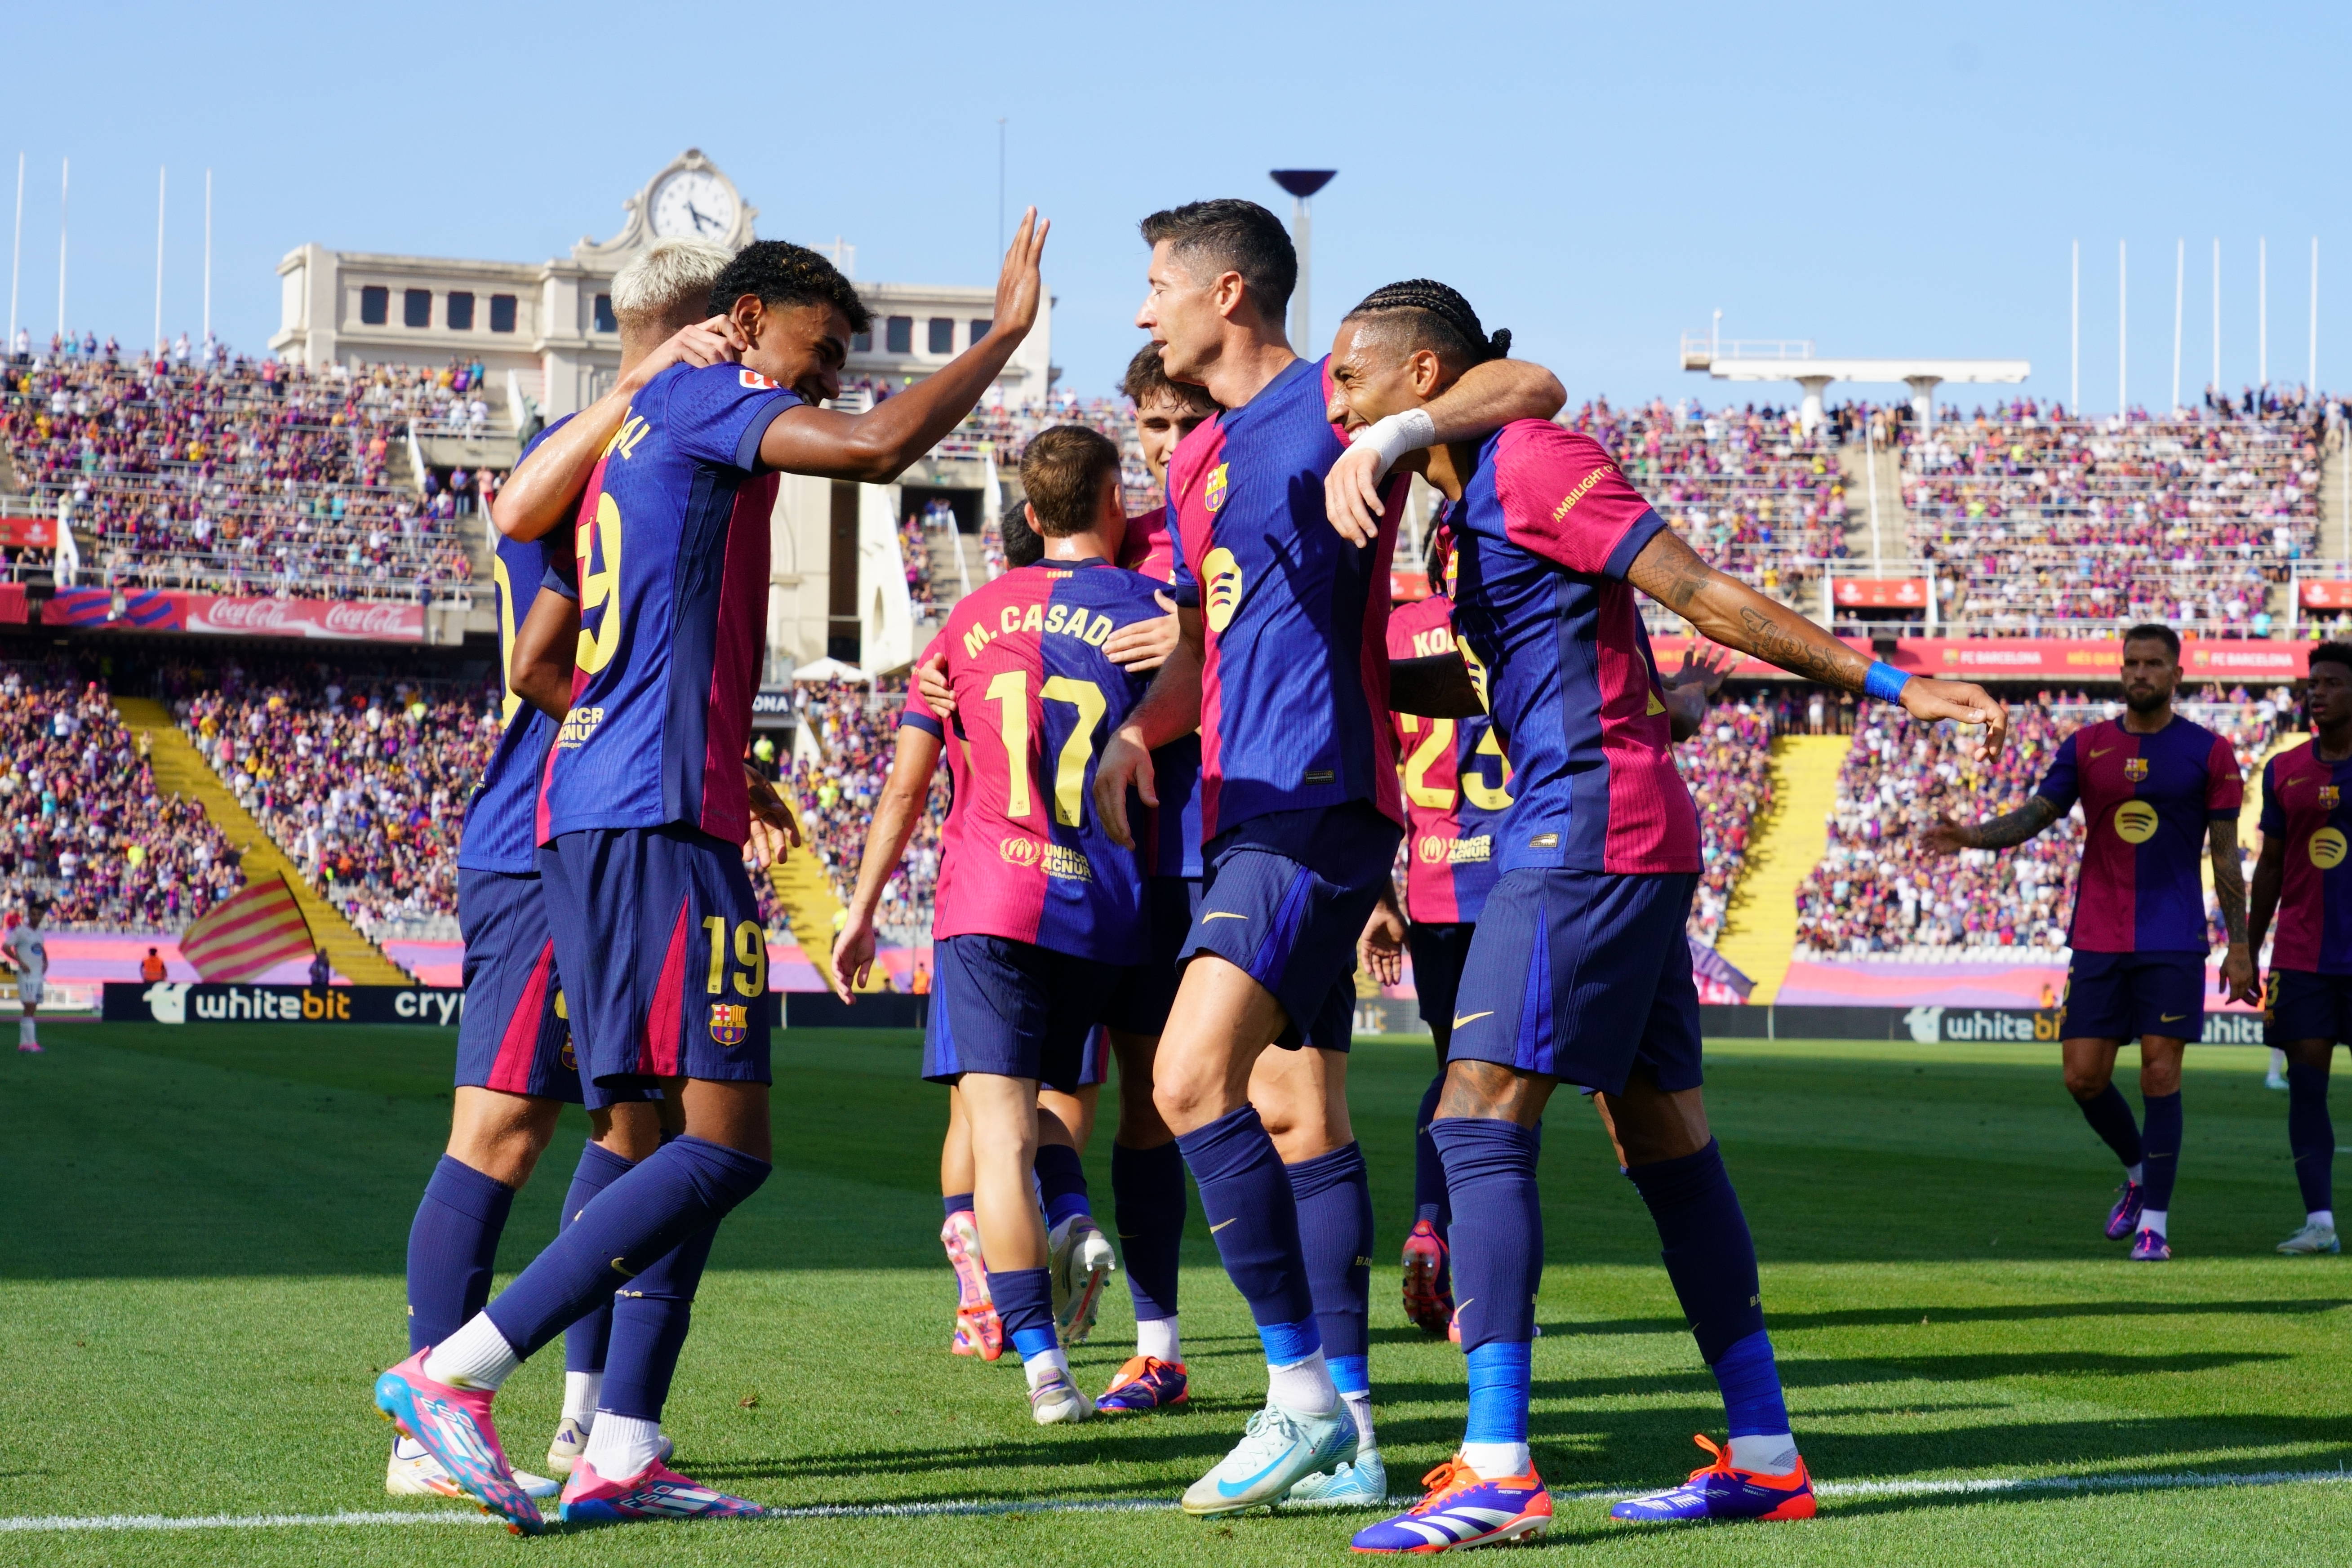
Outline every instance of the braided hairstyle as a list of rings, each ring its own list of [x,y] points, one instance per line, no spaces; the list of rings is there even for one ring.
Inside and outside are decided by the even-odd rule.
[[[1402,331],[1407,351],[1428,347],[1443,359],[1465,367],[1507,356],[1513,335],[1507,328],[1487,335],[1474,308],[1459,291],[1433,279],[1413,279],[1390,284],[1374,290],[1349,312],[1349,317],[1389,317]]]

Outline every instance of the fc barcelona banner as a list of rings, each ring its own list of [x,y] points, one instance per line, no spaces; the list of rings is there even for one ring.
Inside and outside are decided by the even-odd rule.
[[[170,590],[110,590],[100,586],[60,589],[43,608],[43,624],[95,629],[166,631],[230,636],[289,637],[344,641],[422,642],[426,626],[424,606],[415,603],[234,596]]]

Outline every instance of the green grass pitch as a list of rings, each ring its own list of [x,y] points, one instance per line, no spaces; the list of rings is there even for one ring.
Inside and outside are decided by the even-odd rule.
[[[1339,1561],[1358,1517],[1292,1513],[1202,1525],[1172,1511],[1061,1512],[1021,1504],[1171,1498],[1230,1444],[1264,1385],[1254,1337],[1195,1215],[1188,1238],[1183,1321],[1199,1402],[1189,1414],[1044,1431],[1030,1425],[1013,1359],[988,1367],[947,1354],[952,1287],[935,1239],[939,1092],[918,1082],[911,1036],[801,1031],[777,1037],[777,1175],[723,1230],[668,1414],[688,1471],[775,1505],[996,1500],[1001,1515],[639,1526],[519,1542],[447,1502],[398,1503],[380,1490],[388,1433],[369,1406],[369,1379],[403,1348],[401,1267],[408,1220],[446,1130],[450,1035],[423,1030],[48,1025],[48,1055],[7,1060],[0,1239],[0,1562],[37,1563],[1277,1563]],[[2059,1087],[2054,1048],[1756,1043],[1711,1052],[1709,1102],[1764,1258],[1765,1300],[1805,1453],[1824,1482],[2110,1478],[2099,1489],[1861,1490],[1827,1498],[1815,1522],[1682,1531],[1611,1526],[1599,1493],[1665,1484],[1702,1459],[1689,1435],[1719,1430],[1720,1404],[1676,1312],[1646,1215],[1584,1105],[1564,1095],[1550,1120],[1544,1165],[1548,1258],[1536,1359],[1535,1451],[1562,1502],[1548,1551],[1600,1564],[2331,1563],[2352,1552],[2352,1486],[2320,1482],[2200,1489],[2147,1478],[2337,1470],[2352,1454],[2347,1259],[2283,1259],[2270,1249],[2300,1218],[2284,1135],[2284,1098],[2263,1089],[2257,1051],[2193,1050],[2173,1264],[2134,1267],[2098,1236],[2114,1168]],[[1401,1490],[1459,1436],[1461,1358],[1402,1322],[1391,1259],[1410,1214],[1410,1116],[1431,1067],[1427,1044],[1373,1041],[1357,1051],[1352,1098],[1379,1206],[1373,1366],[1383,1451]],[[17,1531],[5,1521],[37,1516],[329,1514],[384,1510],[438,1512],[451,1523],[121,1532]],[[582,1124],[573,1118],[515,1210],[501,1262],[518,1268],[550,1234]],[[550,1352],[499,1402],[509,1449],[529,1463],[557,1415],[562,1358]],[[1129,1346],[1126,1293],[1116,1283],[1095,1342],[1073,1355],[1081,1384],[1098,1390]],[[1108,1126],[1087,1162],[1108,1213]]]

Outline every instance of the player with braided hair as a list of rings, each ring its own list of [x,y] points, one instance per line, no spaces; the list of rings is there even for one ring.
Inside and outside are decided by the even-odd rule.
[[[1670,753],[1677,704],[1656,670],[1632,591],[1636,587],[1685,616],[1706,636],[1813,679],[1897,702],[1916,718],[1987,725],[1993,748],[2006,736],[2006,711],[1978,687],[1911,677],[1867,660],[1809,621],[1706,565],[1640,497],[1596,442],[1542,420],[1518,420],[1482,440],[1427,446],[1402,461],[1445,494],[1454,550],[1454,630],[1486,672],[1486,704],[1514,770],[1489,889],[1460,976],[1444,1086],[1432,1128],[1452,1205],[1451,1252],[1470,1392],[1465,1441],[1419,1506],[1358,1534],[1359,1551],[1426,1552],[1519,1538],[1547,1530],[1552,1504],[1528,1450],[1528,1402],[1543,1237],[1535,1182],[1538,1120],[1562,1080],[1591,1090],[1623,1168],[1651,1210],[1681,1305],[1724,1396],[1731,1441],[1684,1485],[1616,1505],[1614,1518],[1646,1521],[1805,1518],[1814,1511],[1812,1489],[1793,1439],[1763,1318],[1753,1242],[1706,1118],[1696,995],[1683,926],[1700,866],[1696,813]],[[1377,291],[1340,323],[1332,355],[1332,416],[1365,447],[1426,432],[1424,405],[1506,345],[1452,289],[1417,279]],[[1378,463],[1360,458],[1330,499],[1333,529],[1354,538],[1360,489],[1386,477]]]

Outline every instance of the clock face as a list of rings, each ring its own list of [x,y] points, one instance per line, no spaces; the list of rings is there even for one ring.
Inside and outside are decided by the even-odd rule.
[[[718,174],[708,170],[684,170],[667,177],[653,193],[649,220],[653,234],[661,238],[697,238],[716,243],[722,240],[734,227],[738,210],[733,195]]]

